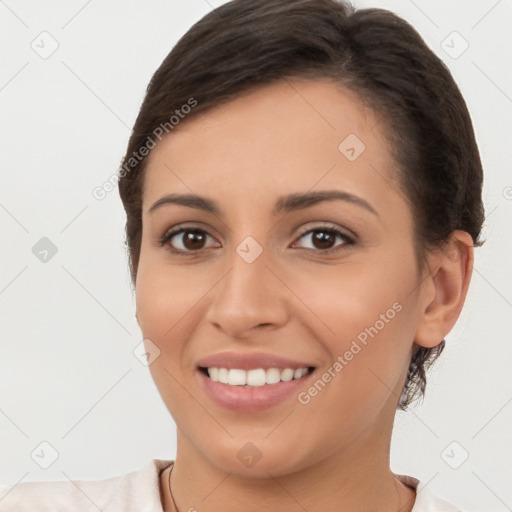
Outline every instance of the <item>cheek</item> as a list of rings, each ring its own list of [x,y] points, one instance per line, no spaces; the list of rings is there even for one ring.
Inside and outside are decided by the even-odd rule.
[[[197,287],[200,283],[190,279],[183,270],[174,270],[159,263],[146,260],[141,260],[139,267],[136,289],[136,306],[139,323],[144,337],[153,338],[163,341],[171,339],[181,319],[185,318],[192,310],[194,305],[204,293]]]
[[[147,352],[154,350],[154,345],[158,346],[159,355],[149,366],[149,370],[166,407],[173,418],[182,418],[199,414],[190,398],[183,377],[186,356],[187,340],[197,324],[194,308],[204,291],[199,290],[190,279],[185,278],[183,271],[166,268],[160,264],[141,260],[136,287],[136,303],[138,318]]]
[[[364,339],[365,329],[377,324],[378,331],[391,330],[387,327],[402,315],[397,311],[407,298],[407,291],[412,289],[413,275],[403,268],[398,272],[394,268],[369,264],[343,264],[336,266],[317,266],[309,270],[297,272],[285,278],[294,283],[293,288],[297,296],[302,299],[307,314],[301,317],[312,326],[316,326],[316,333],[331,343],[341,342],[357,337],[361,332]]]
[[[394,411],[393,403],[398,401],[409,364],[414,333],[414,309],[404,298],[407,294],[402,291],[404,283],[383,275],[377,284],[377,274],[369,271],[357,275],[356,270],[347,268],[346,272],[330,273],[328,279],[316,281],[314,285],[309,284],[308,305],[321,316],[321,323],[312,315],[308,315],[310,331],[314,331],[314,337],[322,344],[327,357],[326,365],[319,370],[317,377],[301,394],[299,411],[304,428],[317,429],[314,422],[323,421],[323,438],[344,442],[348,442],[358,436],[363,427],[374,423],[385,406]],[[303,293],[308,287],[303,283]]]
[[[394,265],[341,265],[334,269],[330,267],[317,267],[314,271],[314,276],[303,273],[297,275],[294,281],[294,289],[299,297],[304,297],[309,311],[302,317],[302,321],[315,338],[321,342],[328,359],[325,370],[336,376],[328,386],[337,396],[332,396],[332,400],[341,400],[345,404],[378,401],[392,388],[399,388],[410,359],[410,353],[414,337],[416,313],[411,292],[416,282],[413,265],[395,261]],[[324,379],[330,380],[329,373]]]

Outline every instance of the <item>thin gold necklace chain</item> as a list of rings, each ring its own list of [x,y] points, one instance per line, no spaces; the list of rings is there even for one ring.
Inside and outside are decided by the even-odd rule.
[[[173,504],[175,511],[175,512],[179,512],[178,508],[175,502],[171,489],[171,474],[174,467],[174,462],[171,467],[171,469],[169,473],[169,478],[168,482],[169,490],[169,494]]]
[[[174,462],[171,467],[171,469],[169,473],[168,485],[169,489],[169,494],[173,504],[175,511],[175,512],[179,512],[179,510],[174,499],[171,488],[171,477],[172,471],[174,467]],[[394,479],[395,486],[395,490],[396,490],[399,503],[399,507],[398,512],[399,512],[404,508],[401,505],[400,493],[399,493],[397,485],[396,476]]]

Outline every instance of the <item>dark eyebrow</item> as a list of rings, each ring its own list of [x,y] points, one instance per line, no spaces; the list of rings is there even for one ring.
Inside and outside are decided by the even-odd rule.
[[[324,201],[342,200],[359,206],[373,213],[378,217],[379,215],[375,209],[365,200],[353,194],[343,191],[332,190],[328,191],[319,191],[304,193],[296,193],[281,197],[277,201],[273,209],[273,214],[276,215],[282,212],[288,212],[307,208]],[[222,215],[222,211],[214,201],[208,198],[192,194],[169,194],[159,199],[149,208],[148,213],[151,213],[160,207],[166,204],[176,204],[198,209],[218,215]]]
[[[344,191],[334,190],[328,191],[320,191],[305,193],[304,194],[298,193],[292,194],[279,198],[273,210],[274,216],[281,212],[288,212],[307,208],[324,201],[342,200],[359,206],[371,212],[379,217],[377,211],[365,200],[353,194]]]
[[[151,213],[160,207],[166,204],[176,204],[202,210],[220,215],[221,211],[214,201],[204,197],[192,194],[186,194],[182,195],[178,194],[169,194],[159,199],[149,208],[148,213]]]

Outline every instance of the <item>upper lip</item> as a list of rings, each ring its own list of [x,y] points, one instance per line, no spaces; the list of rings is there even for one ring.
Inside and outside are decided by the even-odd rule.
[[[289,368],[293,369],[304,368],[308,368],[314,366],[307,362],[295,360],[272,354],[266,353],[249,353],[224,352],[205,357],[198,361],[197,366],[204,368],[210,368],[214,367],[218,368],[239,369],[248,370],[262,368],[266,369],[271,368],[284,369]]]

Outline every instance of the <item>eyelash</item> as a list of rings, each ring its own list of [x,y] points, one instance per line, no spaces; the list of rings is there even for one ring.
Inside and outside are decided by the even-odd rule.
[[[332,226],[320,226],[308,229],[299,235],[298,240],[307,235],[318,231],[323,232],[327,232],[333,234],[337,237],[341,237],[345,242],[344,244],[336,246],[330,249],[309,249],[307,250],[318,252],[322,254],[337,252],[341,250],[345,247],[354,244],[355,240],[343,232]],[[191,226],[193,227],[179,227],[169,232],[165,233],[163,237],[159,241],[159,245],[162,246],[167,245],[166,249],[170,251],[171,253],[186,256],[196,254],[205,249],[200,249],[196,251],[185,251],[173,248],[167,243],[176,235],[186,232],[194,232],[210,236],[206,231],[200,228]]]

